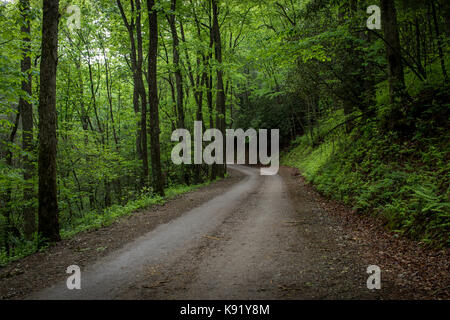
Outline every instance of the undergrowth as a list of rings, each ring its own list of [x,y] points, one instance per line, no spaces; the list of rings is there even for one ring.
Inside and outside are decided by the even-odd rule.
[[[83,231],[94,230],[110,225],[116,221],[121,217],[129,215],[157,204],[162,204],[178,195],[209,185],[211,182],[209,181],[202,184],[188,186],[184,185],[179,185],[171,187],[165,190],[166,195],[163,197],[144,191],[136,200],[129,201],[126,205],[114,205],[104,210],[100,213],[94,211],[86,213],[81,217],[63,225],[60,232],[62,239],[70,238]],[[35,235],[35,240],[31,241],[27,241],[22,238],[17,238],[8,257],[5,250],[0,251],[0,266],[6,265],[7,263],[18,260],[38,251],[45,251],[47,247],[42,239]]]
[[[450,165],[448,118],[449,113],[448,92],[442,101],[435,102],[439,92],[428,92],[426,88],[415,99],[412,106],[408,106],[408,111],[413,117],[406,116],[404,126],[406,133],[386,129],[383,124],[388,113],[384,110],[378,114],[384,114],[376,119],[354,123],[355,127],[350,134],[345,134],[344,129],[332,135],[326,135],[316,147],[307,135],[299,137],[292,143],[292,148],[282,156],[281,163],[299,169],[307,180],[315,185],[318,191],[327,196],[341,201],[353,207],[358,213],[371,214],[381,217],[389,229],[434,247],[450,247],[450,193],[449,189]],[[326,133],[330,125],[320,125],[318,135]],[[448,88],[438,90],[447,92]]]

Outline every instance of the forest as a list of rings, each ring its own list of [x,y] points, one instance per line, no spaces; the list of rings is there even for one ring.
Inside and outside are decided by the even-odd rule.
[[[0,0],[0,264],[6,264],[46,248],[51,244],[79,233],[109,225],[118,218],[228,176],[227,166],[218,164],[175,164],[171,161],[172,131],[186,128],[194,137],[194,122],[203,122],[203,131],[214,128],[224,133],[226,129],[280,129],[281,165],[295,167],[322,194],[352,207],[354,213],[380,218],[391,232],[435,248],[447,248],[450,244],[449,62],[450,42],[450,2],[445,0],[51,0]],[[368,6],[380,8],[379,27],[368,28]]]

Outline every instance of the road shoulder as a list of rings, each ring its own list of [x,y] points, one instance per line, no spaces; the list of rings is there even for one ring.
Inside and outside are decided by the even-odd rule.
[[[350,208],[320,195],[311,184],[307,183],[298,170],[290,167],[281,167],[280,174],[284,178],[289,190],[291,198],[294,203],[303,201],[299,195],[306,193],[311,200],[316,202],[319,206],[327,212],[327,217],[342,229],[339,247],[347,251],[357,247],[355,254],[368,265],[378,265],[382,271],[382,288],[379,293],[381,299],[450,299],[450,253],[449,249],[437,250],[427,248],[418,242],[403,238],[385,228],[381,220],[370,216],[358,214]]]

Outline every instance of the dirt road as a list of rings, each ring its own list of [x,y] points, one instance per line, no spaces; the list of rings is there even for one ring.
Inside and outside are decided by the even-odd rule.
[[[320,216],[320,211],[312,202],[305,201],[299,215],[293,207],[281,176],[260,176],[257,169],[238,166],[234,168],[247,176],[226,192],[187,212],[178,218],[160,226],[82,271],[82,290],[68,290],[65,281],[32,295],[30,299],[111,299],[117,298],[230,299],[323,298],[369,298],[374,295],[365,286],[365,265],[355,257],[346,258],[335,255],[337,243],[330,244],[330,239],[326,235],[337,231]],[[316,247],[322,247],[318,252]]]
[[[81,235],[76,239],[77,247],[85,246],[87,258],[81,252],[73,253],[74,243],[64,243],[47,253],[29,257],[17,265],[10,266],[10,270],[23,270],[3,281],[0,273],[0,294],[8,292],[10,298],[45,299],[378,299],[430,297],[448,298],[445,284],[448,280],[448,256],[441,257],[431,254],[427,264],[429,273],[443,272],[435,275],[440,280],[420,288],[411,275],[418,274],[413,264],[394,265],[384,258],[387,254],[397,254],[397,259],[406,260],[401,254],[408,250],[420,256],[419,251],[410,244],[408,249],[396,249],[395,239],[386,244],[379,238],[375,242],[345,225],[340,217],[334,216],[322,208],[321,204],[295,172],[285,168],[276,176],[260,176],[258,169],[233,165],[230,178],[170,202],[165,207],[157,207],[119,222],[111,228]],[[81,268],[81,290],[67,290],[65,268],[71,264],[78,264]],[[366,284],[368,275],[366,271],[369,265],[379,265],[382,270],[382,290],[368,290]],[[102,255],[88,250],[93,245],[106,247],[105,242],[111,247]],[[374,243],[383,244],[386,248],[373,250]],[[369,232],[369,238],[376,235]]]

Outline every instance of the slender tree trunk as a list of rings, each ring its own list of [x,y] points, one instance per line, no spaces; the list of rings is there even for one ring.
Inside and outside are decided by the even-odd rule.
[[[39,201],[38,216],[39,225],[38,230],[42,237],[50,241],[60,241],[58,214],[57,185],[57,179],[56,156],[57,152],[56,121],[56,84],[58,41],[59,5],[59,0],[43,0],[43,7],[42,38],[42,53],[40,69],[39,124],[39,155],[38,159],[39,173],[39,188],[38,197]]]
[[[107,96],[108,102],[112,128],[115,147],[118,154],[120,151],[120,146],[118,136],[116,131],[116,127],[113,109],[112,92],[112,81],[109,67],[108,60],[104,46],[101,43],[105,65],[105,75],[107,91]],[[116,179],[114,179],[113,183],[115,187],[116,195],[118,203],[122,203],[122,189],[120,177]],[[109,181],[108,184],[109,187]]]
[[[110,74],[108,60],[105,49],[102,44],[104,63],[105,61],[105,76],[107,93],[107,97],[110,115],[112,129],[114,142],[117,150],[119,150],[119,143],[116,131],[116,127],[115,122],[113,109],[112,92],[112,81],[110,78]]]
[[[194,92],[194,99],[196,103],[197,107],[195,119],[202,123],[202,135],[205,130],[205,126],[203,122],[203,86],[205,86],[207,79],[207,69],[206,60],[204,54],[203,55],[199,49],[196,53],[197,57],[197,74],[194,78],[194,74],[190,59],[189,53],[187,48],[185,48],[185,55],[188,73],[189,80]],[[198,165],[194,165],[193,170],[194,180],[196,184],[203,182],[201,174],[202,165],[200,164]],[[182,20],[180,23],[181,40],[186,43],[185,33]],[[195,15],[195,20],[197,28],[199,40],[201,37],[199,23]]]
[[[19,102],[19,111],[21,115],[22,123],[22,148],[27,154],[23,157],[24,177],[25,182],[24,195],[24,207],[23,211],[24,221],[24,234],[27,239],[31,239],[36,228],[35,215],[35,211],[33,207],[30,203],[34,196],[33,186],[31,180],[33,173],[33,166],[32,161],[29,155],[33,150],[33,113],[32,104],[28,101],[32,96],[31,58],[29,54],[31,49],[30,22],[30,0],[20,0],[20,8],[22,19],[21,31],[23,39],[22,53],[21,68],[21,72],[26,75],[26,79],[22,81],[22,90],[28,97],[21,96]]]
[[[212,0],[213,22],[213,31],[215,50],[215,58],[218,64],[217,75],[217,85],[216,108],[217,113],[216,126],[222,133],[225,137],[225,125],[226,121],[225,114],[225,109],[226,99],[225,95],[223,79],[222,60],[222,46],[221,39],[220,28],[218,20],[218,9],[217,4],[218,0]],[[218,174],[221,178],[225,178],[226,168],[224,164],[218,166]],[[224,142],[223,150],[225,150],[225,140]]]
[[[142,185],[147,187],[148,183],[149,171],[148,150],[147,127],[147,96],[143,79],[143,46],[141,24],[141,0],[136,0],[137,17],[136,19],[137,47],[138,51],[137,60],[137,79],[138,89],[141,99],[141,146],[143,171],[142,172]]]
[[[9,182],[7,187],[5,193],[2,198],[3,205],[1,210],[5,218],[6,222],[3,232],[3,242],[4,240],[7,255],[9,256],[10,252],[9,234],[11,234],[14,229],[11,223],[11,213],[13,209],[12,204],[12,186],[10,182]],[[13,128],[8,140],[11,144],[14,143],[20,120],[21,115],[19,110],[16,116]],[[6,150],[6,154],[5,158],[7,166],[12,168],[13,164],[13,155],[12,150],[8,149]]]
[[[177,30],[176,25],[176,19],[175,14],[177,2],[176,0],[171,0],[171,14],[167,15],[167,19],[170,27],[172,37],[173,47],[173,63],[175,71],[175,75],[176,93],[177,117],[178,115],[177,124],[179,129],[185,129],[185,117],[183,107],[184,94],[183,93],[183,80],[181,72],[180,62],[179,43],[179,39]]]
[[[143,49],[142,40],[141,19],[142,15],[141,8],[141,0],[131,0],[131,18],[129,22],[124,11],[120,0],[116,0],[123,20],[129,34],[131,55],[131,66],[133,74],[134,90],[133,101],[135,113],[141,112],[141,118],[138,124],[140,130],[137,135],[136,144],[137,152],[142,162],[141,187],[147,186],[149,173],[147,131],[147,97],[143,79]],[[134,33],[136,29],[137,47]],[[139,98],[141,102],[141,106],[139,109]],[[137,12],[135,12],[135,6]],[[136,15],[136,21],[134,20]]]
[[[212,24],[212,9],[210,7],[209,20],[210,42],[209,46],[208,63],[208,69],[207,92],[207,100],[209,113],[209,117],[210,129],[213,129],[215,126],[214,122],[213,97],[213,74],[212,61],[213,57],[214,37],[213,29]],[[218,166],[216,163],[211,166],[211,180],[215,180],[217,176]],[[211,2],[209,6],[211,7]]]
[[[148,70],[149,92],[150,114],[151,149],[152,172],[153,188],[155,192],[161,195],[164,195],[164,183],[162,175],[160,148],[160,137],[158,96],[157,79],[157,62],[158,40],[158,13],[154,7],[156,1],[152,0],[147,0],[147,4],[149,20],[149,53]]]
[[[101,141],[100,141],[102,145],[105,145],[104,129],[99,117],[97,105],[96,95],[96,91],[94,87],[94,83],[93,76],[92,67],[90,58],[90,54],[88,52],[88,68],[89,72],[90,88],[92,101],[92,105],[94,109],[95,121],[96,119],[98,130],[101,135]]]
[[[414,22],[416,41],[416,57],[418,70],[424,77],[426,80],[427,76],[426,71],[423,66],[422,61],[421,39],[421,35],[420,31],[419,22],[418,16],[416,16]]]
[[[233,128],[234,120],[234,87],[232,83],[230,86],[230,97],[229,101],[230,115],[230,122],[229,127],[230,129]]]
[[[355,110],[354,96],[361,94],[356,90],[357,82],[355,78],[355,74],[358,73],[355,69],[358,64],[354,62],[358,56],[352,37],[349,37],[346,41],[345,46],[346,48],[342,58],[343,71],[345,69],[347,74],[342,78],[342,88],[345,93],[350,92],[350,95],[342,94],[345,99],[342,99],[344,115],[348,118]],[[341,23],[348,23],[349,27],[348,33],[355,37],[355,30],[352,30],[356,8],[356,4],[355,0],[351,0],[347,2],[342,2],[345,4],[339,8],[338,16]],[[314,128],[313,127],[316,120],[314,115],[309,116],[311,137],[313,137]],[[345,129],[347,133],[351,132],[353,128],[353,123],[349,121],[346,124]],[[310,109],[312,112],[315,108],[313,100],[310,96]],[[314,143],[313,138],[311,138],[313,142]]]
[[[402,99],[404,95],[405,86],[403,65],[401,55],[401,48],[398,29],[396,10],[394,0],[381,0],[381,6],[383,21],[382,26],[386,42],[386,53],[388,64],[388,76],[391,102],[394,103],[398,98]]]
[[[445,34],[446,32],[447,37],[450,37],[450,2],[447,0],[442,0],[443,3],[442,4],[444,21],[446,21],[446,23],[444,28]]]
[[[445,61],[443,51],[443,47],[440,33],[436,10],[435,0],[431,1],[432,12],[435,29],[438,47],[439,56],[440,60],[441,67],[445,82],[448,82],[448,76],[445,65]],[[450,23],[450,21],[447,21],[447,23]]]
[[[171,32],[172,37],[173,55],[173,64],[175,71],[176,96],[177,116],[177,123],[178,129],[185,129],[184,99],[183,86],[183,79],[181,71],[180,60],[179,41],[178,32],[176,26],[176,16],[177,0],[171,0],[171,13],[167,15],[167,19]],[[184,165],[182,165],[182,183],[189,184],[189,175],[188,168]]]
[[[81,68],[81,56],[75,63],[79,78],[79,89],[80,113],[80,119],[84,133],[84,144],[87,148],[89,141],[89,137],[88,130],[90,127],[93,132],[91,121],[89,116],[88,111],[85,106],[84,95],[84,85],[83,76]],[[88,187],[89,201],[91,210],[95,209],[96,204],[93,187],[89,183]],[[86,162],[89,163],[92,161],[92,157],[86,154]],[[79,185],[80,189],[82,187]]]
[[[137,124],[138,130],[137,128],[136,137],[136,151],[138,158],[138,159],[142,160],[142,151],[141,136],[142,138],[141,130],[140,119]],[[139,107],[139,92],[136,85],[134,86],[133,95],[133,103],[135,114],[137,114],[140,112]],[[143,177],[141,173],[141,180],[143,180]]]

